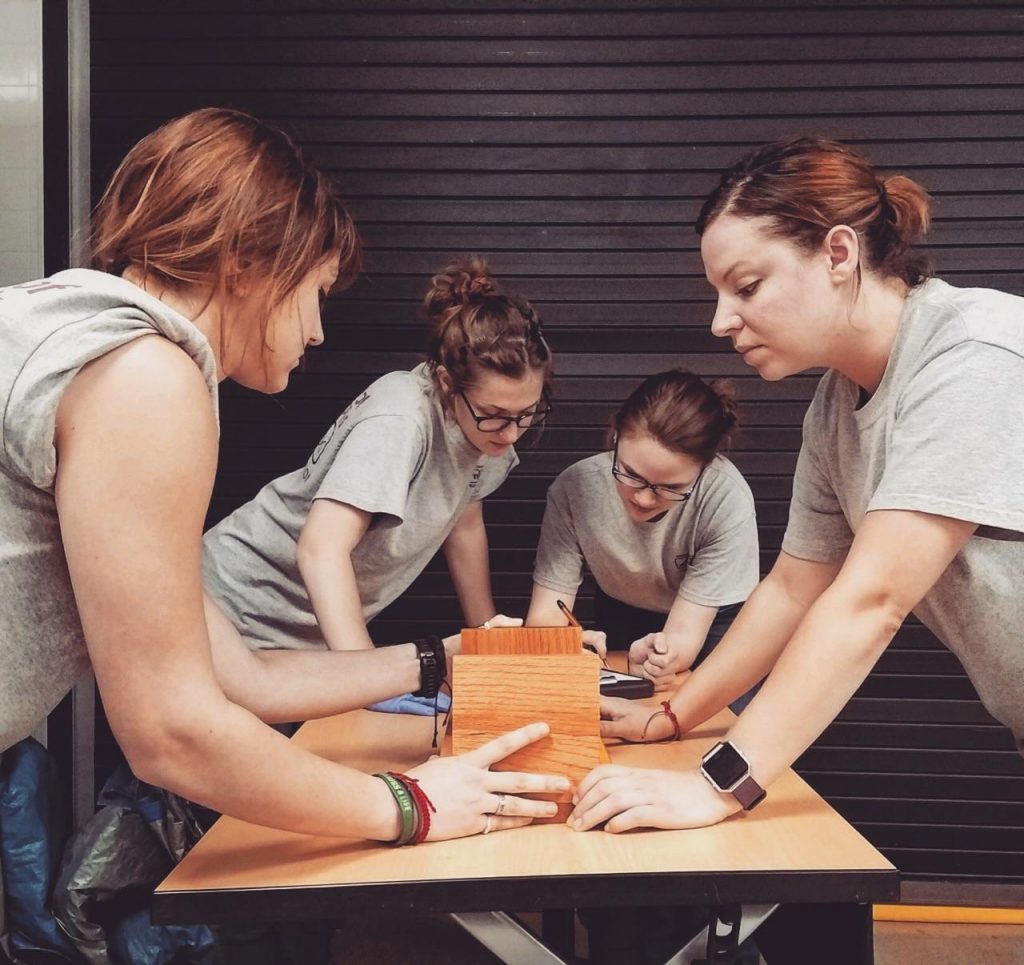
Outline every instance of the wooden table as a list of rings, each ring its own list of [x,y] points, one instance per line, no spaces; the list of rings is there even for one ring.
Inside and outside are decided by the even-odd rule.
[[[528,955],[523,946],[491,941],[483,934],[510,924],[497,909],[524,911],[633,905],[700,904],[716,906],[793,903],[851,906],[855,933],[835,939],[865,944],[860,961],[871,962],[870,903],[899,898],[898,871],[794,772],[788,771],[771,786],[767,800],[750,814],[735,816],[715,827],[687,831],[575,832],[562,824],[534,826],[488,835],[398,849],[361,840],[317,837],[263,828],[224,816],[153,894],[152,911],[154,923],[222,923],[248,921],[332,919],[364,909],[451,913],[506,961],[561,961],[538,944]],[[320,756],[369,772],[406,769],[429,755],[433,721],[426,718],[359,711],[305,724],[293,739]],[[615,763],[663,768],[692,768],[706,749],[722,736],[734,718],[726,710],[675,744],[609,746]]]

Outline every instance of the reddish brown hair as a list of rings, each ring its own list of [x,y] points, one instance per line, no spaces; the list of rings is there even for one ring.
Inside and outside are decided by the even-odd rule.
[[[435,377],[439,366],[444,366],[451,378],[455,394],[474,384],[481,370],[493,371],[512,378],[520,378],[530,371],[542,370],[546,391],[553,375],[553,356],[542,334],[542,323],[532,305],[520,295],[502,292],[490,272],[486,261],[478,256],[468,256],[452,262],[434,276],[425,297],[424,306],[429,319],[428,363]]]
[[[731,384],[718,380],[708,383],[693,373],[679,369],[673,369],[649,377],[635,389],[612,418],[612,438],[632,434],[649,436],[665,448],[697,459],[704,464],[712,460],[717,453],[727,446],[738,425],[737,409]]]
[[[910,246],[927,232],[930,221],[930,198],[924,188],[906,176],[882,176],[865,156],[846,145],[830,139],[806,137],[768,144],[746,155],[723,174],[719,184],[704,203],[697,220],[696,231],[701,235],[716,218],[726,213],[745,218],[768,217],[773,222],[767,233],[789,240],[807,252],[820,249],[829,230],[840,223],[853,228],[860,236],[865,268],[884,277],[896,277],[914,286],[932,274],[927,258]]]
[[[117,168],[93,215],[91,243],[93,267],[119,276],[129,269],[172,289],[195,289],[224,299],[229,314],[238,285],[259,296],[266,310],[254,323],[265,343],[267,322],[273,310],[294,291],[309,272],[335,253],[339,260],[339,287],[350,285],[361,268],[361,245],[354,223],[327,177],[306,160],[297,144],[282,131],[243,112],[207,107],[166,123],[136,144]]]

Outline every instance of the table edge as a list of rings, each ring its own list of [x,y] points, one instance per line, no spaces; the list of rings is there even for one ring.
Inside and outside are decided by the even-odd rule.
[[[660,904],[794,903],[803,904],[838,903],[865,904],[900,900],[900,872],[892,868],[794,871],[678,872],[643,872],[631,873],[448,879],[254,888],[157,891],[151,898],[151,916],[153,924],[229,924],[263,918],[283,920],[339,919],[345,914],[389,905],[407,912],[436,913],[506,910],[526,911],[572,907],[637,906]]]

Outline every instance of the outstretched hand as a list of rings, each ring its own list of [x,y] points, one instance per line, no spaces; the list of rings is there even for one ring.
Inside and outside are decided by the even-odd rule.
[[[607,763],[593,769],[580,784],[574,799],[576,805],[566,821],[573,830],[586,831],[603,823],[605,831],[616,833],[642,827],[669,829],[697,828],[718,823],[741,808],[735,799],[718,791],[697,771],[680,772],[627,767]]]
[[[445,758],[434,757],[407,773],[417,779],[437,811],[433,813],[428,840],[441,840],[524,826],[537,817],[551,817],[558,811],[553,801],[537,800],[518,796],[527,793],[564,793],[570,789],[570,782],[563,776],[510,771],[490,771],[492,765],[547,735],[550,729],[546,723],[534,723],[502,735],[467,753]]]
[[[486,629],[517,627],[523,626],[523,619],[511,617],[499,613],[487,620],[481,626]]]
[[[634,743],[645,742],[655,742],[666,739],[674,734],[674,729],[670,720],[664,713],[659,713],[657,708],[637,701],[616,697],[600,697],[601,734],[602,738],[617,738]]]

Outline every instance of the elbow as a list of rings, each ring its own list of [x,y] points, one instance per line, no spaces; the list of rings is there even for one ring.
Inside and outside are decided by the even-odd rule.
[[[203,723],[203,715],[188,715],[181,713],[171,713],[161,720],[136,725],[127,737],[117,736],[133,773],[142,781],[187,797],[194,792],[208,756],[208,743],[215,730]]]
[[[314,536],[308,535],[308,530],[304,528],[296,545],[296,564],[300,574],[304,581],[316,565],[322,554],[319,541]]]
[[[834,616],[837,626],[857,627],[856,640],[860,642],[864,652],[863,656],[872,663],[880,656],[900,628],[911,609],[888,587],[870,586],[856,588],[851,592],[849,588],[838,585],[832,588],[840,599],[839,612]]]

